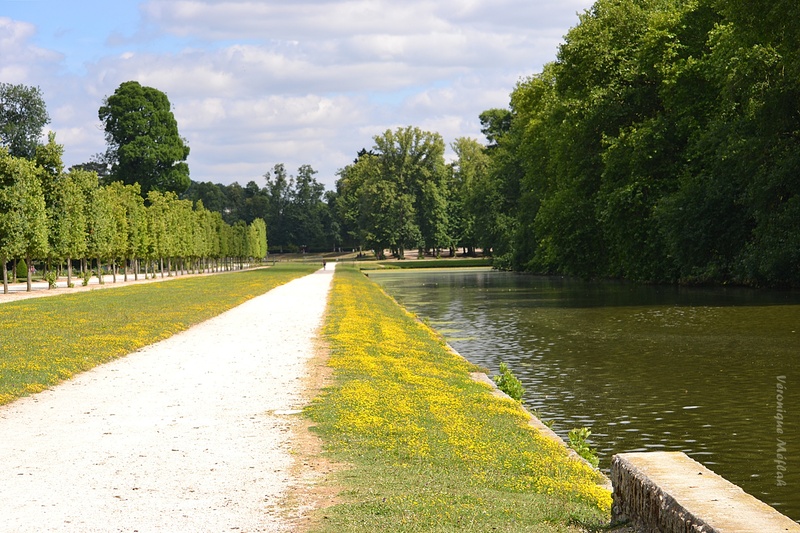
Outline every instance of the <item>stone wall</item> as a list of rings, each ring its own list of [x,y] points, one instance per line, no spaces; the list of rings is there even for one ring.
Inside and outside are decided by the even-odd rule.
[[[641,452],[615,455],[612,460],[611,477],[613,489],[612,524],[630,523],[636,531],[650,533],[754,533],[781,532],[800,533],[800,525],[744,491],[681,452]]]

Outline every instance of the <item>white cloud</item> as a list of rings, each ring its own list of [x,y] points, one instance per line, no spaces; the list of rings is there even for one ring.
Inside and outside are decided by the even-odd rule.
[[[480,138],[479,112],[492,107],[504,107],[517,80],[540,69],[542,64],[553,59],[562,36],[577,20],[575,13],[591,5],[591,0],[409,0],[402,2],[386,0],[149,0],[141,3],[138,33],[121,34],[119,24],[106,30],[106,48],[89,50],[83,58],[68,57],[70,65],[84,64],[83,72],[66,72],[62,53],[37,46],[37,25],[0,17],[0,80],[41,86],[68,164],[82,162],[105,148],[97,111],[103,100],[124,81],[135,80],[166,92],[172,104],[180,130],[192,149],[189,161],[193,179],[226,183],[256,180],[276,163],[284,163],[292,172],[306,162],[319,171],[318,178],[332,188],[336,170],[352,161],[359,149],[373,147],[372,137],[394,127],[412,125],[440,133],[448,144],[461,135]],[[81,35],[81,28],[69,27],[69,35]],[[136,0],[118,0],[128,7]],[[85,24],[104,24],[100,18]]]
[[[36,32],[35,26],[26,22],[16,21],[6,17],[0,17],[0,71],[0,81],[11,83],[40,86],[39,78],[44,76],[48,69],[53,69],[63,57],[61,54],[35,46],[31,42]]]

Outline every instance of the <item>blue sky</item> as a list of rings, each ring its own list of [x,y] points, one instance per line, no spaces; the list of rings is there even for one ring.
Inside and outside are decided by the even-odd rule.
[[[58,142],[64,145],[66,165],[81,163],[105,149],[102,127],[96,115],[102,101],[124,81],[135,80],[167,93],[180,129],[191,149],[189,164],[193,180],[264,184],[262,176],[278,162],[294,173],[300,165],[311,164],[321,182],[332,189],[338,169],[351,162],[361,148],[372,148],[374,137],[389,128],[411,125],[440,133],[447,144],[464,135],[483,140],[477,115],[487,108],[508,106],[509,93],[520,78],[539,72],[543,64],[553,60],[564,33],[578,22],[578,14],[592,6],[589,0],[406,0],[402,2],[383,0],[115,0],[0,0],[0,81],[41,87],[52,121],[46,128],[56,132]]]

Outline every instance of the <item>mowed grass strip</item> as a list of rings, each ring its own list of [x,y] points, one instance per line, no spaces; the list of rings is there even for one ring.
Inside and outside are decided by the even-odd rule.
[[[527,417],[517,402],[492,396],[489,386],[473,382],[468,373],[478,369],[448,350],[440,337],[412,316],[355,269],[337,268],[324,332],[332,353],[328,364],[334,369],[334,382],[306,409],[332,458],[349,465],[335,480],[345,488],[341,503],[325,510],[316,523],[319,531],[346,532],[405,531],[579,531],[601,527],[609,522],[610,493],[598,485],[599,475],[584,463],[569,458],[565,449],[527,426]]]
[[[406,260],[402,261],[376,262],[380,267],[390,269],[411,269],[434,268],[461,268],[492,267],[492,260],[488,258],[449,258],[447,259]],[[369,263],[363,263],[361,269],[370,269]]]
[[[215,275],[180,278],[161,283],[155,283],[24,300],[0,305],[0,405],[11,402],[16,398],[41,391],[78,373],[168,337],[247,301],[293,279],[313,272],[320,266],[290,263],[263,269]]]

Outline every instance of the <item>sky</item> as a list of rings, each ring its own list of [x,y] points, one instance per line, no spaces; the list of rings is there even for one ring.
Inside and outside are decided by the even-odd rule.
[[[40,87],[51,119],[45,130],[56,132],[56,141],[64,146],[66,167],[87,161],[106,147],[98,109],[122,82],[134,80],[167,93],[181,134],[192,149],[188,160],[192,180],[228,184],[235,182],[265,184],[263,175],[281,162],[292,175],[305,163],[317,170],[316,179],[332,190],[338,170],[351,163],[362,148],[372,149],[375,137],[390,129],[412,125],[441,135],[448,146],[459,137],[471,137],[483,142],[478,115],[486,109],[508,107],[510,94],[518,80],[540,72],[544,64],[554,60],[563,37],[593,2],[588,0],[138,0],[0,0],[0,82]]]

